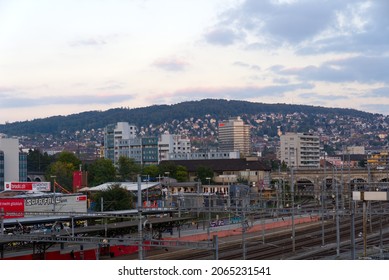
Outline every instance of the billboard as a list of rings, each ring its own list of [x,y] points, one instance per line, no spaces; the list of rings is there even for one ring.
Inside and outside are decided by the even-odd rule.
[[[5,186],[4,190],[9,191],[50,191],[50,182],[5,182]]]
[[[35,217],[39,218],[39,216],[35,216],[34,212],[43,212],[53,213],[53,211],[58,212],[87,213],[87,209],[88,199],[86,195],[56,195],[50,194],[48,195],[44,195],[21,198],[0,198],[0,215],[4,215],[3,218],[7,219],[29,217]]]
[[[52,196],[54,195],[47,196],[31,197],[25,198],[25,211],[30,212],[54,212],[52,211],[59,212],[68,212],[87,213],[87,195],[58,195]]]
[[[22,198],[7,198],[5,199],[0,199],[0,213],[4,213],[4,218],[7,219],[15,218],[19,218],[24,216],[24,199]]]

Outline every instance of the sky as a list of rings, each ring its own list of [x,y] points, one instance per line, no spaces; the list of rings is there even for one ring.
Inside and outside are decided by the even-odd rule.
[[[108,0],[0,0],[0,123],[30,120],[58,115],[66,115],[94,110],[106,110],[120,107],[135,108],[209,98],[269,103],[283,103],[354,109],[389,115],[389,0],[324,0],[320,1],[304,0]]]

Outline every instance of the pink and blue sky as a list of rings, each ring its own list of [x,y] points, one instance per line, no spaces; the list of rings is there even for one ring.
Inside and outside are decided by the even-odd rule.
[[[325,1],[299,0],[55,0],[0,0],[0,123],[29,120],[57,115],[66,115],[93,110],[105,110],[118,107],[136,108],[159,104],[174,104],[184,101],[208,98],[242,100],[257,102],[299,104],[349,108],[388,115],[389,111],[389,18],[389,0],[329,0]]]

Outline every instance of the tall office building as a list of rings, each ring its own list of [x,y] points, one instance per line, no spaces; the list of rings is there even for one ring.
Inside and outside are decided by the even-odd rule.
[[[22,182],[27,181],[27,157],[25,153],[20,152],[19,147],[19,139],[4,138],[0,138],[0,190],[4,190],[4,182]]]
[[[234,118],[231,118],[227,121],[219,123],[219,131],[218,135],[219,147],[220,151],[229,151],[227,152],[239,151],[242,156],[249,156],[251,151],[250,140],[251,142],[250,135],[250,126],[244,123],[239,116]]]
[[[287,133],[280,136],[280,158],[281,162],[285,162],[289,167],[306,168],[320,168],[320,145],[319,136],[303,133]]]

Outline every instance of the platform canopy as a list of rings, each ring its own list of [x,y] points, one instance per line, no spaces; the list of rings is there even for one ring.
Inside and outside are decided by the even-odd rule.
[[[134,192],[138,191],[138,183],[136,182],[109,182],[93,187],[80,189],[80,191],[89,191],[91,192],[104,191],[111,187],[115,185],[121,185],[119,186],[129,191]],[[159,186],[160,186],[160,182],[141,182],[141,191],[145,190]]]

